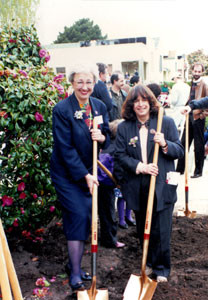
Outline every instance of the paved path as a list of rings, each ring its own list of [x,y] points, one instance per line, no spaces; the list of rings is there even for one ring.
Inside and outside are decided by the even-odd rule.
[[[206,158],[203,172],[203,176],[198,178],[193,179],[189,177],[193,174],[193,170],[192,169],[189,173],[188,183],[189,193],[189,210],[192,211],[197,211],[197,214],[204,214],[208,215],[208,161]],[[180,175],[180,180],[177,191],[178,196],[178,200],[176,203],[174,212],[178,212],[178,210],[183,209],[184,211],[185,205],[185,177],[184,175]]]

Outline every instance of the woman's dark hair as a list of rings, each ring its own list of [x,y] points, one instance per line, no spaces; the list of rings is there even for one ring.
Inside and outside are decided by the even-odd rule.
[[[124,103],[122,109],[122,118],[124,118],[126,120],[136,120],[137,118],[135,113],[133,109],[134,103],[138,98],[139,97],[140,97],[148,101],[150,105],[150,115],[155,115],[158,113],[158,109],[160,106],[159,102],[158,102],[153,93],[148,87],[141,84],[137,85],[130,90]]]

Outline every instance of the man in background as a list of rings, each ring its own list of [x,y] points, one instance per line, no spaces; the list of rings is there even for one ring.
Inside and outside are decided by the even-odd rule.
[[[111,98],[108,90],[106,84],[106,82],[108,74],[107,67],[106,65],[102,63],[98,63],[97,66],[98,64],[99,79],[97,83],[95,84],[93,92],[91,95],[91,96],[101,100],[106,105],[108,113],[111,110],[112,106],[112,98]]]
[[[184,124],[185,117],[181,114],[180,110],[183,105],[184,107],[189,98],[190,90],[190,86],[186,83],[184,81],[181,74],[179,73],[177,73],[173,79],[175,83],[172,88],[171,92],[169,96],[169,100],[170,104],[173,109],[171,116],[174,120],[177,128],[179,131],[183,130]]]
[[[117,119],[121,119],[121,109],[124,101],[125,101],[127,94],[122,88],[123,88],[125,84],[124,80],[124,76],[122,72],[120,71],[114,71],[111,77],[111,82],[112,86],[110,90],[110,91],[112,98],[112,104],[113,104],[112,108],[109,113],[109,118],[110,122]]]
[[[189,114],[189,148],[193,140],[194,140],[195,167],[194,173],[190,178],[197,178],[202,176],[203,167],[204,163],[204,137],[205,117],[204,113],[200,110],[195,110]],[[208,87],[201,77],[204,71],[204,66],[200,63],[195,63],[192,67],[192,80],[190,94],[187,104],[192,100],[196,99],[197,100],[206,96],[208,96]],[[178,163],[176,171],[182,174],[184,173],[185,163],[185,157],[178,160]],[[182,143],[185,147],[185,129],[182,138]]]

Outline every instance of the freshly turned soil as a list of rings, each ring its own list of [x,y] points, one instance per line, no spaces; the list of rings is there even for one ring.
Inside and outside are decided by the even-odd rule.
[[[167,283],[159,283],[152,300],[208,300],[208,216],[202,216],[192,219],[185,217],[179,217],[173,216],[173,227],[171,247],[172,267],[171,274]],[[48,293],[44,299],[49,300],[62,300],[77,299],[72,295],[64,269],[67,259],[67,251],[65,238],[62,231],[62,227],[54,221],[45,229],[42,242],[34,242],[30,240],[13,238],[9,239],[9,244],[24,299],[26,300],[39,299],[32,296],[33,291],[37,278],[44,277],[49,281],[53,276],[57,276],[55,282],[51,282]],[[122,300],[124,290],[129,278],[132,273],[140,274],[141,258],[142,254],[136,234],[136,227],[130,227],[126,230],[118,229],[118,240],[127,244],[123,249],[108,249],[100,246],[98,247],[97,272],[97,288],[106,287],[109,292],[109,300]],[[83,269],[90,272],[91,255],[90,250],[90,240],[86,245],[85,254],[83,260]],[[91,283],[87,281],[86,288],[90,287]]]

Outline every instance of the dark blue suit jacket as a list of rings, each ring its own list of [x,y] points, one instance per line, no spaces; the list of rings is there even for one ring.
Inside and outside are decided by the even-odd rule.
[[[74,116],[75,112],[80,110],[79,104],[74,94],[66,99],[59,102],[53,109],[53,131],[54,145],[51,160],[51,172],[52,180],[56,182],[56,178],[61,178],[69,180],[72,182],[77,182],[85,177],[85,175],[92,172],[93,148],[93,143],[89,129],[85,123],[84,119],[76,119]],[[108,146],[110,142],[107,111],[105,105],[100,100],[90,97],[90,103],[92,110],[93,117],[101,115],[103,116],[103,124],[100,124],[100,128],[102,132],[106,137],[106,141],[99,146],[103,148]],[[60,180],[60,185],[63,183]]]
[[[111,98],[106,85],[103,81],[99,80],[97,80],[99,81],[95,84],[93,92],[91,96],[101,100],[106,105],[107,111],[110,111],[112,107],[112,98]]]
[[[139,210],[142,199],[139,199],[141,179],[142,174],[136,175],[136,168],[138,164],[142,159],[139,133],[137,125],[137,121],[123,121],[118,127],[116,142],[116,148],[114,158],[115,159],[114,168],[115,175],[120,182],[122,187],[122,193],[129,209]],[[173,119],[164,115],[162,126],[162,131],[167,142],[168,146],[168,151],[165,155],[160,147],[158,161],[159,174],[156,179],[156,188],[155,190],[157,198],[157,211],[163,210],[168,204],[176,202],[177,198],[176,191],[177,186],[171,185],[166,183],[166,176],[169,171],[175,171],[174,160],[183,157],[184,153],[184,149],[178,137],[178,132]],[[154,134],[151,133],[151,129],[157,130],[157,117],[151,117],[148,131],[147,152],[148,163],[153,163],[154,145]],[[138,136],[138,140],[135,147],[129,144],[131,138],[136,136]],[[123,172],[120,171],[122,167]]]

